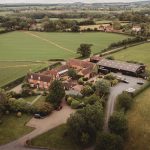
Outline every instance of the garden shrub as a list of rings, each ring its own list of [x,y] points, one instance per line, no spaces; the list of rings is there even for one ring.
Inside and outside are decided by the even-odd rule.
[[[75,100],[74,99],[71,103],[71,108],[76,109],[79,107],[80,103],[79,101]]]

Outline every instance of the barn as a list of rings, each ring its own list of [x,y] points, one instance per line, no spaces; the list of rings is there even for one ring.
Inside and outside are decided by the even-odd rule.
[[[116,60],[111,60],[103,58],[104,59],[102,59],[97,63],[99,72],[104,69],[112,72],[122,72],[120,73],[133,76],[137,76],[136,77],[145,72],[145,65],[132,63],[125,62]]]

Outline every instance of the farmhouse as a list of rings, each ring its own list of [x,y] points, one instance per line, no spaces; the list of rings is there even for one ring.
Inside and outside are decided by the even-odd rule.
[[[143,65],[131,63],[121,61],[113,60],[109,60],[104,58],[102,59],[97,63],[99,71],[101,71],[101,69],[105,69],[113,72],[123,72],[121,73],[129,75],[134,76],[139,76],[140,74],[145,72],[145,66]]]
[[[49,87],[52,80],[51,76],[45,75],[38,73],[32,73],[27,75],[27,80],[30,85],[31,85],[31,87],[43,89],[48,89],[48,87]]]
[[[78,74],[78,75],[89,78],[93,76],[94,74],[93,70],[94,66],[94,64],[90,62],[80,60],[76,59],[71,59],[67,62],[67,66],[70,68],[72,68],[76,70]]]
[[[70,68],[71,68],[75,69],[78,75],[89,78],[93,76],[94,74],[93,70],[94,66],[94,64],[90,62],[83,61],[75,59],[71,59],[66,62],[66,65],[63,65],[54,69],[45,71],[41,73],[32,73],[27,75],[27,80],[28,82],[31,86],[32,87],[43,89],[48,89],[52,81],[56,79],[60,80],[61,79],[63,80],[63,84],[65,89],[68,89],[74,86],[74,83],[70,80],[72,79],[68,76],[68,72]]]

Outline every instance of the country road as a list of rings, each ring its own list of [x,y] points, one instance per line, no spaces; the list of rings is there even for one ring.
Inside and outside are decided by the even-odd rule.
[[[120,83],[114,87],[111,87],[110,93],[107,103],[105,115],[104,130],[107,131],[108,131],[108,122],[111,115],[113,114],[116,101],[117,96],[129,88],[139,89],[141,86],[142,85],[138,85],[137,82],[140,81],[144,82],[146,81],[140,78],[133,77],[120,74],[115,74],[113,75],[118,75],[124,77],[122,78],[127,78],[125,79],[130,82],[128,84],[126,83]]]

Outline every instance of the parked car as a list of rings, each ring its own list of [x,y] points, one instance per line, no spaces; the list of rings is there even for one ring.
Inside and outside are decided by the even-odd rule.
[[[34,118],[39,119],[43,119],[43,117],[39,114],[34,114]]]
[[[124,83],[127,83],[128,85],[129,81],[128,81],[126,79],[121,81]]]
[[[137,84],[142,85],[144,84],[144,82],[140,81],[138,82],[137,83]]]

